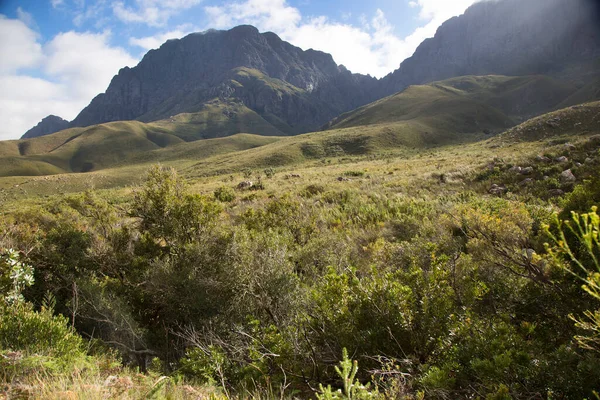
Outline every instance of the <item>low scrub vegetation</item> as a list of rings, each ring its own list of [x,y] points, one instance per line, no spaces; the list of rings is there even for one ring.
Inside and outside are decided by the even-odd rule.
[[[64,392],[89,393],[89,398],[119,397],[124,398],[369,398],[430,399],[592,398],[600,386],[598,270],[598,184],[575,181],[560,201],[548,202],[539,190],[522,189],[498,195],[487,194],[487,185],[495,179],[510,179],[510,166],[500,163],[474,172],[467,181],[472,188],[440,195],[403,196],[384,186],[353,187],[336,182],[297,186],[297,191],[266,191],[238,199],[232,187],[221,187],[208,197],[195,193],[173,169],[154,166],[132,196],[114,197],[91,191],[52,199],[12,211],[0,220],[1,273],[0,330],[2,389],[9,397],[22,390],[31,398],[64,398]],[[599,176],[596,163],[578,167],[588,176]],[[549,174],[546,164],[540,164],[531,174]]]

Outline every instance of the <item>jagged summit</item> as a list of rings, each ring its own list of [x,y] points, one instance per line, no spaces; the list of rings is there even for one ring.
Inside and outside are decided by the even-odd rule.
[[[298,133],[313,130],[337,115],[376,99],[376,79],[351,73],[337,65],[330,54],[312,50],[305,51],[282,40],[273,32],[261,33],[254,26],[242,25],[227,31],[208,31],[201,34],[191,34],[181,39],[168,41],[158,49],[149,51],[135,68],[122,68],[105,92],[99,95],[77,117],[70,126],[84,126],[111,121],[135,119],[146,122],[167,118],[173,115],[200,111],[207,102],[217,99],[240,102],[268,120],[277,120],[283,128],[284,133]]]

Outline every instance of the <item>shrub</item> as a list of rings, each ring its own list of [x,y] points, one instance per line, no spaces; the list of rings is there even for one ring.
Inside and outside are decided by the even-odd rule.
[[[33,275],[33,268],[28,265],[21,263],[18,258],[18,253],[11,249],[0,252],[0,293],[3,300],[10,304],[18,303],[23,301],[22,292],[27,286],[31,286],[34,280]]]
[[[365,175],[365,171],[351,170],[350,171],[346,171],[342,174],[345,176],[356,177],[362,177]]]
[[[557,222],[559,234],[555,235],[550,232],[549,226],[546,226],[546,230],[553,242],[554,247],[547,247],[556,264],[581,280],[583,290],[595,299],[600,301],[600,217],[597,213],[597,207],[593,206],[590,213],[580,215],[573,211],[572,221]],[[600,308],[594,311],[590,310],[585,311],[583,320],[572,317],[576,321],[576,326],[587,332],[588,334],[575,337],[582,347],[600,352]],[[565,231],[569,232],[575,240],[569,240]],[[564,264],[566,260],[570,264]]]
[[[249,189],[253,191],[264,190],[265,190],[265,186],[263,182],[259,179],[257,182],[252,185]]]
[[[242,171],[242,173],[245,179],[250,179],[253,173],[252,169],[248,168],[244,168]]]
[[[275,174],[275,170],[271,167],[264,169],[265,176],[268,178],[272,178]]]
[[[343,385],[343,390],[334,391],[329,384],[326,388],[320,383],[320,388],[321,394],[317,394],[317,399],[322,400],[347,399],[349,400],[354,399],[358,400],[365,399],[373,399],[382,398],[377,391],[370,391],[369,384],[363,385],[355,378],[358,371],[358,361],[349,359],[347,350],[344,347],[340,364],[341,365],[335,367],[335,371],[341,380]]]
[[[307,186],[306,186],[302,192],[299,194],[303,197],[309,198],[314,196],[325,192],[325,188],[323,185],[319,184],[311,184]]]
[[[0,348],[6,350],[22,351],[28,354],[36,354],[54,357],[61,363],[67,364],[71,361],[83,355],[83,340],[68,325],[68,319],[62,315],[54,316],[51,310],[44,307],[38,312],[34,311],[32,304],[23,302],[10,305],[5,302],[0,302]]]
[[[221,186],[214,191],[214,196],[218,201],[225,202],[231,202],[236,199],[234,198],[236,197],[234,189],[230,187],[226,186]]]
[[[52,310],[43,306],[40,312],[34,311],[32,304],[25,302],[21,293],[24,288],[33,284],[33,268],[20,262],[16,252],[10,250],[3,252],[0,256],[0,266],[2,273],[2,278],[9,277],[11,281],[7,283],[7,279],[2,279],[2,296],[0,300],[0,350],[10,350],[22,352],[28,355],[35,354],[52,357],[55,364],[61,367],[67,367],[74,360],[83,356],[82,346],[83,342],[81,337],[74,333],[68,325],[68,319],[62,316],[54,316]]]

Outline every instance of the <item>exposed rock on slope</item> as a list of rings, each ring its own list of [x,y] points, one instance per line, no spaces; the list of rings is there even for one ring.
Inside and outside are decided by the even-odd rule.
[[[147,122],[166,118],[184,112],[197,112],[206,101],[217,99],[237,100],[275,124],[282,131],[292,134],[314,129],[340,113],[375,100],[377,79],[366,76],[353,74],[335,63],[330,54],[312,50],[304,51],[282,40],[273,33],[261,33],[252,26],[240,26],[227,31],[210,31],[188,35],[184,39],[168,41],[158,49],[150,51],[135,68],[124,68],[113,79],[106,92],[97,96],[72,122],[72,126],[84,126],[111,121],[136,119]]]
[[[20,139],[24,139],[38,137],[50,134],[65,129],[69,127],[69,122],[57,116],[53,115],[49,115],[41,120],[36,126],[32,128],[23,135]]]
[[[483,1],[472,6],[463,15],[448,20],[439,28],[434,37],[426,40],[419,46],[414,55],[403,62],[400,68],[382,80],[381,84],[391,92],[399,91],[410,85],[426,83],[464,75],[529,75],[542,74],[581,79],[588,73],[600,70],[600,7],[596,0],[504,0],[500,1]]]

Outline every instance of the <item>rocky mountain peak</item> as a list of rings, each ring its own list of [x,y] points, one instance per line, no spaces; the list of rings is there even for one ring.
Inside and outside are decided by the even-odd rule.
[[[158,49],[149,51],[135,68],[122,68],[114,78],[105,93],[99,95],[72,121],[72,126],[84,126],[118,120],[133,120],[149,121],[166,118],[184,112],[197,112],[205,102],[218,98],[235,98],[261,114],[269,113],[288,124],[294,133],[317,128],[338,114],[347,111],[376,99],[375,78],[350,74],[343,68],[338,67],[330,54],[312,50],[305,51],[284,41],[272,32],[260,33],[254,26],[242,25],[226,31],[213,30],[189,35],[179,40],[169,40]],[[246,79],[241,90],[233,72],[240,68],[258,71],[252,77],[253,81],[274,79],[282,82],[270,81],[269,85],[257,85]],[[292,89],[280,89],[278,85],[291,85]],[[255,92],[259,86],[262,93]],[[284,101],[284,105],[274,103]]]

